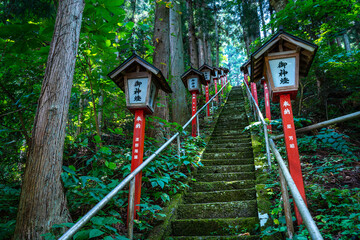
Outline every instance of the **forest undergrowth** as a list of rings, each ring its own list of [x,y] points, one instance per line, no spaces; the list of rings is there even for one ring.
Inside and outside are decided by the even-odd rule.
[[[345,130],[334,125],[329,127],[320,129],[313,132],[298,136],[298,144],[308,208],[320,231],[324,239],[339,240],[354,240],[359,239],[360,231],[360,143],[350,133],[344,134]],[[271,171],[267,173],[266,184],[267,193],[272,203],[270,211],[270,221],[272,221],[272,226],[267,227],[262,233],[263,236],[272,236],[277,240],[279,236],[283,239],[288,239],[286,236],[287,231],[281,196],[278,165],[273,157],[273,163]],[[293,221],[296,233],[294,238],[299,240],[310,239],[309,233],[304,225],[296,226],[294,210],[292,205]],[[286,150],[283,140],[278,140],[275,145],[286,162]],[[300,128],[309,123],[308,119],[295,118],[295,122],[296,128]],[[275,136],[282,127],[281,121],[275,120],[273,126]],[[262,152],[265,153],[265,144],[263,140],[263,133],[257,133],[259,136],[258,140],[262,143]],[[290,201],[293,206],[293,200],[290,193]],[[258,157],[263,158],[261,153]],[[255,127],[252,131],[257,131]]]

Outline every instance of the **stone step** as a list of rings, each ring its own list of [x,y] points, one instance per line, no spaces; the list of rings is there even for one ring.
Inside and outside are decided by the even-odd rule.
[[[254,164],[254,159],[252,158],[231,158],[227,159],[202,159],[201,162],[204,166],[208,166],[225,165],[241,165]]]
[[[255,179],[255,175],[254,172],[232,172],[230,173],[206,173],[197,175],[196,180],[199,181],[209,182],[216,181],[228,181],[247,180],[253,180]]]
[[[243,152],[241,153],[248,152],[249,150],[249,148],[245,147],[240,147],[226,148],[222,148],[208,147],[207,149],[206,147],[205,153],[236,153]]]
[[[247,143],[239,142],[233,142],[225,141],[222,143],[214,143],[211,141],[207,146],[207,148],[245,148],[243,147],[251,148],[252,146],[251,142],[245,142]]]
[[[217,130],[219,131],[214,131],[211,136],[212,136],[212,138],[220,137],[237,138],[248,138],[250,137],[247,132],[243,132],[243,130],[231,130],[221,131]]]
[[[215,134],[211,136],[211,139],[210,143],[212,143],[214,139],[215,141],[218,140],[222,140],[226,139],[228,143],[229,142],[233,142],[239,139],[245,139],[249,141],[251,141],[251,140],[250,136],[246,135],[217,135]]]
[[[204,203],[223,202],[241,201],[248,200],[256,200],[256,190],[254,189],[242,189],[238,190],[227,190],[208,192],[194,192],[187,194],[184,198],[186,204]]]
[[[229,139],[231,140],[224,138],[220,137],[216,137],[216,138],[211,137],[211,139],[209,143],[210,144],[217,144],[230,143],[228,142],[233,143],[252,143],[251,138],[237,138],[237,137],[233,139]]]
[[[252,158],[253,156],[253,152],[250,150],[246,151],[248,152],[235,152],[217,153],[206,153],[208,152],[203,153],[203,158],[206,159],[228,159],[245,158]]]
[[[261,239],[259,235],[246,235],[249,233],[239,233],[238,235],[230,236],[172,236],[168,238],[165,239],[170,240],[219,240],[237,240],[235,239],[242,240],[250,240],[254,239],[258,240]]]
[[[224,190],[232,190],[241,189],[254,188],[255,186],[255,180],[238,180],[236,181],[224,181],[204,182],[192,182],[190,186],[191,192],[206,192]]]
[[[259,222],[258,217],[251,217],[247,218],[233,218],[211,219],[182,219],[173,221],[172,226],[173,232],[173,236],[195,236],[228,235],[229,233],[229,229],[237,226],[240,232],[243,229],[252,234],[256,235],[256,226]]]
[[[251,172],[255,171],[255,168],[253,164],[250,164],[246,165],[224,165],[210,166],[206,166],[199,168],[198,173],[221,173],[240,172]]]
[[[207,203],[185,204],[180,204],[177,213],[178,215],[178,219],[184,219],[219,218],[227,218],[250,217],[257,217],[257,207],[256,200],[248,200],[244,201],[221,202],[211,203]]]

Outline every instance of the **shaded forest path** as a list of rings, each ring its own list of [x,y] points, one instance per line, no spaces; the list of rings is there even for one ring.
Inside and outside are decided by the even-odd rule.
[[[189,192],[184,196],[183,203],[178,206],[177,213],[177,217],[172,223],[172,234],[166,239],[260,239],[257,235],[256,226],[259,222],[256,198],[255,181],[255,170],[252,145],[249,133],[243,133],[244,128],[248,125],[248,121],[245,110],[243,93],[241,87],[233,87],[230,93],[227,101],[220,114],[208,145],[201,160],[204,165],[197,173],[194,177],[197,180],[191,184]]]

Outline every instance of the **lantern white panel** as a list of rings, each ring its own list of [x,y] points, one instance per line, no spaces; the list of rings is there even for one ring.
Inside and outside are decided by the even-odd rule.
[[[206,81],[210,81],[210,72],[208,71],[204,71],[203,73]]]
[[[130,104],[139,103],[145,103],[146,99],[148,82],[149,82],[148,78],[139,78],[137,79],[128,79],[129,98],[129,102]]]
[[[151,83],[150,93],[149,102],[150,107],[154,108],[152,107],[154,107],[153,105],[155,101],[156,87],[154,83]]]
[[[222,69],[221,71],[221,76],[225,75],[224,74],[224,71]]]
[[[269,63],[271,71],[274,84],[274,87],[280,87],[295,86],[295,70],[296,64],[295,57],[291,57],[293,58],[288,58],[269,60]]]
[[[198,78],[189,78],[188,81],[188,89],[189,91],[198,90],[199,88]]]
[[[251,65],[249,65],[248,68],[248,74],[250,77],[251,73]]]
[[[215,78],[218,78],[218,72],[219,71],[215,70]]]

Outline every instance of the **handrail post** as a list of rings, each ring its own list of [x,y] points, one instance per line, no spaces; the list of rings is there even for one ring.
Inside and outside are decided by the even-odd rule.
[[[270,150],[269,141],[267,129],[267,125],[265,124],[263,124],[263,127],[265,138],[266,151],[268,163],[269,169],[271,169],[271,159]]]
[[[178,154],[178,158],[180,162],[181,160],[181,148],[180,135],[177,136],[177,140]]]
[[[200,136],[200,132],[199,121],[199,115],[196,116],[197,120],[196,118],[197,124],[197,136]]]
[[[279,166],[279,175],[281,187],[281,191],[284,205],[284,210],[286,222],[288,237],[291,239],[293,239],[294,233],[294,228],[292,218],[291,208],[290,206],[288,190],[287,188],[286,181],[280,168]]]
[[[134,211],[135,189],[135,177],[131,179],[129,190],[129,209],[128,214],[130,214],[130,216],[128,218],[128,238],[131,240],[133,239],[134,221]]]

